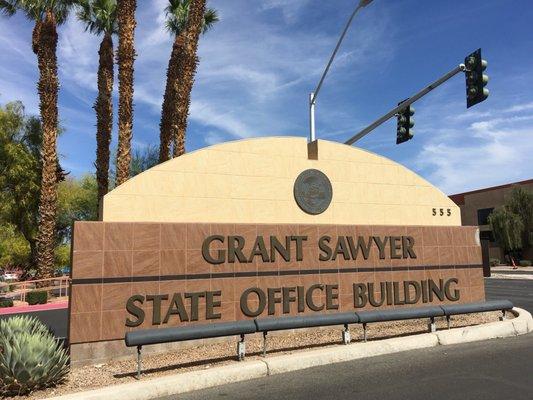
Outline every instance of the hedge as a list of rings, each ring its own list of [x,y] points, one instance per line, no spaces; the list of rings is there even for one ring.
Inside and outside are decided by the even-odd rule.
[[[26,296],[26,299],[29,305],[42,304],[46,304],[48,299],[48,293],[45,291],[31,291],[33,292],[28,292]]]
[[[14,307],[13,306],[13,300],[10,298],[0,298],[0,308]]]

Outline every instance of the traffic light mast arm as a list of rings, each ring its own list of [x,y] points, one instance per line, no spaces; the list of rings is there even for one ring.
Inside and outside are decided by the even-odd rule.
[[[460,72],[464,72],[466,68],[464,64],[461,64],[455,68],[411,97],[365,128],[344,143],[348,145],[351,145],[365,136],[373,130],[407,107],[428,93]]]

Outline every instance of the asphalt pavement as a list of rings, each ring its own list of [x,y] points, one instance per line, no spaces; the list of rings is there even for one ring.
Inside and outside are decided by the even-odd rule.
[[[29,312],[23,313],[27,315],[34,316],[46,325],[47,325],[57,338],[66,338],[67,334],[68,308],[59,309],[51,310]],[[17,315],[22,315],[20,314],[11,314],[9,315],[0,315],[0,318],[8,318]]]
[[[486,299],[488,300],[507,299],[513,302],[515,306],[525,309],[533,314],[533,280],[509,279],[498,279],[490,278],[485,280]]]
[[[533,398],[533,387],[531,379],[533,375],[533,333],[524,336],[457,345],[444,346],[364,359],[314,368],[247,381],[179,395],[179,400],[250,399],[264,400],[281,399],[301,400],[318,399],[377,399],[381,400],[385,398],[418,400],[437,399],[454,399],[485,400],[498,399],[529,400]],[[159,399],[170,400],[178,399],[178,395]]]

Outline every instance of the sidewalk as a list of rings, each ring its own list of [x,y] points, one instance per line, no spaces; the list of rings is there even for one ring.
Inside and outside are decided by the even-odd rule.
[[[0,308],[0,315],[6,315],[32,312],[52,310],[63,309],[68,308],[68,301],[57,302],[44,304],[22,306],[8,307],[4,308]]]
[[[533,280],[533,267],[519,267],[515,269],[511,266],[498,266],[494,267],[491,267],[491,277],[487,279],[495,278],[496,279],[514,279]]]
[[[532,274],[533,276],[533,266],[525,267],[518,266],[518,268],[514,270],[512,266],[497,266],[495,267],[491,267],[491,272],[498,273],[523,273]]]

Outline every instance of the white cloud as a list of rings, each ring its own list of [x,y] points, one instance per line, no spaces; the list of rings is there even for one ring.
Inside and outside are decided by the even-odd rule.
[[[503,110],[505,112],[518,112],[530,110],[533,110],[533,102],[528,102],[530,103],[518,104]]]
[[[263,0],[261,8],[263,10],[280,9],[287,23],[288,22],[292,22],[296,19],[298,14],[301,9],[309,4],[310,0]]]
[[[96,88],[96,68],[98,65],[98,45],[102,39],[86,31],[83,25],[77,19],[71,18],[59,28],[58,58],[62,61],[59,65],[65,75],[65,77],[81,84]]]
[[[224,142],[225,141],[225,137],[224,136],[217,132],[208,132],[205,136],[205,141],[207,145],[212,145]]]
[[[20,101],[24,104],[26,113],[36,115],[39,111],[39,102],[36,94],[37,76],[35,76],[33,82],[25,73],[21,73],[15,70],[0,67],[0,103],[6,103],[12,101]]]
[[[306,134],[306,120],[307,94],[316,83],[337,39],[337,35],[311,34],[301,30],[291,32],[290,37],[284,28],[263,20],[261,12],[249,2],[232,0],[213,3],[220,15],[221,21],[209,32],[201,38],[199,51],[200,63],[193,92],[190,119],[210,131],[212,127],[227,138],[237,138],[262,135]],[[135,66],[135,102],[146,104],[155,118],[159,116],[166,75],[166,70],[173,39],[162,27],[164,23],[164,1],[158,0],[140,12],[136,38],[138,55]],[[389,23],[387,16],[383,16],[378,24],[358,24],[347,39],[328,77],[328,85],[332,88],[339,70],[347,70],[361,74],[370,68],[370,61],[383,63],[392,57],[392,49],[386,44],[391,34],[387,28]],[[262,2],[259,10],[278,8],[295,11],[305,2],[281,1]],[[328,115],[338,113],[335,108],[329,109],[325,104],[321,109],[320,118],[335,125],[338,121]],[[208,144],[212,140],[206,136],[204,141]],[[335,126],[335,130],[347,128]]]
[[[472,123],[469,128],[473,130],[475,135],[479,137],[489,134],[498,134],[501,132],[495,129],[503,125],[508,126],[518,122],[525,122],[533,120],[533,115],[527,115],[523,116],[516,116],[504,118],[499,118],[486,120]]]
[[[442,128],[437,128],[432,130],[416,159],[415,164],[417,168],[426,171],[425,176],[433,183],[449,194],[531,178],[533,171],[531,167],[531,154],[533,154],[533,128],[529,122],[533,119],[533,115],[519,115],[489,119],[479,119],[465,128],[461,120],[456,124],[447,124]],[[500,115],[501,111],[494,109],[486,113],[479,113],[473,117],[479,117],[483,115]],[[512,106],[505,110],[523,111],[529,109]],[[433,120],[433,127],[441,125],[439,120]]]
[[[200,101],[193,101],[191,104],[191,118],[195,121],[207,126],[217,127],[233,137],[240,138],[244,138],[253,136],[253,131],[247,125],[230,113],[224,113],[212,108],[208,103],[204,103]]]

